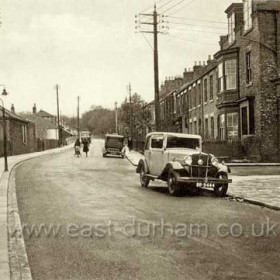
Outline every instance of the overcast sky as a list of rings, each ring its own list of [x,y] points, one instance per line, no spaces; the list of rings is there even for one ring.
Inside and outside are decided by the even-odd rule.
[[[135,32],[135,14],[152,12],[152,8],[145,10],[155,3],[149,0],[1,0],[0,61],[0,84],[4,84],[10,95],[4,98],[5,106],[9,108],[11,103],[15,104],[16,111],[31,111],[33,104],[37,103],[37,108],[45,110],[51,113],[56,113],[56,98],[54,84],[60,84],[60,105],[62,113],[72,116],[76,114],[76,105],[77,96],[81,95],[81,111],[87,111],[91,105],[101,105],[112,109],[115,102],[121,103],[127,95],[127,86],[130,81],[132,88],[132,92],[137,92],[147,101],[151,101],[154,95],[153,84],[153,53],[151,47],[141,34]],[[207,60],[209,54],[213,55],[219,48],[219,34],[227,34],[227,29],[225,10],[232,2],[231,0],[161,0],[156,2],[160,13],[170,16],[165,18],[169,23],[169,35],[159,35],[159,66],[160,82],[164,81],[165,77],[170,76],[182,75],[184,68],[192,67],[195,61]],[[152,34],[146,34],[146,39],[152,44]],[[151,28],[148,24],[145,28]]]

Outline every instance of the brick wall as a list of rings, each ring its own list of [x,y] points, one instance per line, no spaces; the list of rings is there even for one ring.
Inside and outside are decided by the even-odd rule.
[[[34,152],[37,150],[37,146],[35,132],[35,125],[34,123],[22,122],[15,120],[11,120],[7,121],[7,147],[8,155],[15,155],[27,153]],[[0,156],[3,156],[4,152],[3,143],[3,123],[4,122],[0,121]],[[26,141],[24,144],[23,137],[23,126],[27,127],[26,128]]]

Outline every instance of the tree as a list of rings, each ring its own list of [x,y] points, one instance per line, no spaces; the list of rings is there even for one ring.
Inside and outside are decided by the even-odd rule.
[[[113,133],[115,130],[115,114],[114,110],[107,109],[102,107],[103,106],[96,106],[92,105],[90,110],[86,112],[82,115],[81,122],[81,130],[89,130],[93,135],[98,136],[103,136],[107,133]]]

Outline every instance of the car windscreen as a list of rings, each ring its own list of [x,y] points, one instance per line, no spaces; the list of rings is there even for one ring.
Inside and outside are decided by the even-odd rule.
[[[181,148],[196,149],[200,147],[200,143],[199,139],[195,138],[187,138],[171,136],[168,136],[167,141],[167,148]]]
[[[124,138],[116,137],[107,137],[106,140],[106,147],[111,148],[122,148],[123,146]]]

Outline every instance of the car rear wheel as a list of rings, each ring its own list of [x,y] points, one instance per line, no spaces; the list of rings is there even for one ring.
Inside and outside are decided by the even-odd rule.
[[[150,178],[146,176],[145,169],[143,165],[140,168],[140,182],[141,186],[147,188],[149,184],[150,180]]]
[[[214,188],[214,192],[217,197],[224,197],[226,195],[228,188],[228,183],[224,183],[220,184],[216,184],[216,186]],[[219,179],[223,179],[227,180],[228,178],[227,174],[225,173],[220,173],[217,178]]]
[[[178,196],[180,194],[181,190],[180,184],[179,184],[178,180],[179,174],[175,171],[171,169],[168,174],[168,178],[167,182],[169,194],[174,196]]]

